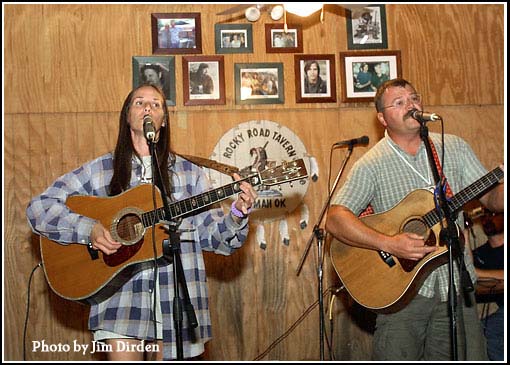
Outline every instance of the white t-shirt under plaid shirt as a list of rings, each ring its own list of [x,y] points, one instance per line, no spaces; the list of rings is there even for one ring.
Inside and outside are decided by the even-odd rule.
[[[331,204],[345,206],[358,216],[370,203],[375,213],[385,212],[397,205],[405,197],[414,190],[423,188],[430,189],[434,183],[433,175],[429,164],[425,146],[423,142],[414,156],[407,153],[391,140],[386,131],[385,137],[381,140],[355,163],[349,173],[345,183],[339,190]],[[443,172],[454,194],[471,184],[488,172],[480,162],[468,144],[459,137],[451,135],[444,135],[445,147]],[[442,302],[448,299],[448,264],[444,264],[435,269],[425,280],[418,293],[431,299],[434,295],[434,287],[437,281]],[[442,148],[441,135],[436,133],[429,133],[440,160],[442,155]],[[474,284],[476,277],[471,257],[466,249],[464,256],[467,269]],[[460,289],[458,269],[454,264],[457,293]],[[462,214],[457,221],[459,227],[463,227]],[[426,182],[429,176],[431,184]],[[431,192],[431,202],[433,197]]]

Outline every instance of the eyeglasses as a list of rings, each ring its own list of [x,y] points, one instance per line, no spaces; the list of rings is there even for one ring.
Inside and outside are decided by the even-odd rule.
[[[398,98],[394,100],[391,104],[392,105],[384,106],[381,110],[392,107],[399,109],[400,109],[404,108],[407,104],[408,100],[409,101],[413,104],[421,104],[421,94],[411,94],[408,98],[404,97]]]

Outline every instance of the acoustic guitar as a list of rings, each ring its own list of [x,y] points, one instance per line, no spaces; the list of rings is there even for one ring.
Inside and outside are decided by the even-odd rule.
[[[355,247],[337,240],[333,239],[330,246],[330,256],[335,270],[351,297],[362,306],[375,312],[388,313],[398,311],[413,298],[430,272],[448,260],[447,247],[439,235],[441,229],[440,216],[434,206],[433,194],[429,190],[419,189],[410,193],[393,208],[385,212],[365,216],[359,219],[371,228],[377,231],[391,236],[403,232],[416,233],[424,236],[426,245],[437,246],[437,250],[428,254],[419,260],[401,259],[383,251]],[[488,191],[504,177],[503,169],[497,167],[475,182],[453,196],[448,203],[450,211],[456,213],[465,204],[471,200],[480,197]]]
[[[156,187],[156,206],[160,208],[154,209],[152,184],[144,184],[113,197],[102,197],[77,195],[68,197],[65,204],[74,212],[100,221],[104,227],[110,227],[111,236],[123,245],[115,254],[107,255],[81,244],[60,244],[45,237],[40,237],[41,255],[47,280],[52,290],[61,297],[87,304],[100,302],[114,293],[137,272],[153,266],[153,260],[164,257],[163,241],[168,238],[167,224],[189,214],[191,214],[240,192],[240,180],[180,201],[169,203],[170,217],[166,214],[160,194]],[[249,181],[252,186],[263,185],[272,186],[308,177],[306,167],[302,158],[243,177],[242,181]],[[156,254],[152,245],[153,223],[156,246]]]

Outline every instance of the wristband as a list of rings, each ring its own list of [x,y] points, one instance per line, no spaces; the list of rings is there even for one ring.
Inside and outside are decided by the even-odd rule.
[[[237,209],[235,205],[235,201],[234,201],[231,206],[231,213],[235,216],[241,218],[245,218],[246,216],[243,212]],[[248,210],[248,214],[252,211],[251,206]]]

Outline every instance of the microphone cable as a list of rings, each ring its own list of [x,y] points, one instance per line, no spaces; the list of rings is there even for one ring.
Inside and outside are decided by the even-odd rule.
[[[295,328],[305,319],[307,315],[311,313],[319,304],[319,300],[318,299],[308,307],[294,323],[290,326],[288,330],[271,343],[266,349],[251,361],[259,361],[263,358],[273,349],[281,342],[292,333]],[[323,296],[330,292],[336,295],[339,291],[339,289],[332,286],[323,291]],[[326,341],[331,355],[331,348],[330,343],[328,340],[327,335],[325,335]]]
[[[154,168],[157,165],[159,169],[159,162],[157,158],[157,150],[151,146],[151,184],[152,202],[154,210],[154,214],[152,215],[151,224],[152,232],[151,236],[153,256],[152,260],[153,264],[153,275],[151,283],[153,291],[153,296],[152,311],[150,321],[152,322],[154,334],[154,343],[157,344],[158,342],[157,320],[156,315],[158,302],[159,284],[158,276],[159,276],[158,258],[156,240],[157,208],[157,194],[156,189],[157,185],[155,180],[156,172]],[[163,321],[161,317],[161,328],[163,325]],[[163,185],[162,179],[161,182]],[[159,303],[160,307],[161,303]]]
[[[43,266],[42,262],[39,262],[31,271],[28,283],[27,296],[26,317],[25,317],[23,333],[23,361],[26,361],[26,338],[28,321],[29,317],[30,303],[31,284],[32,282],[33,276],[35,272],[38,268]]]

